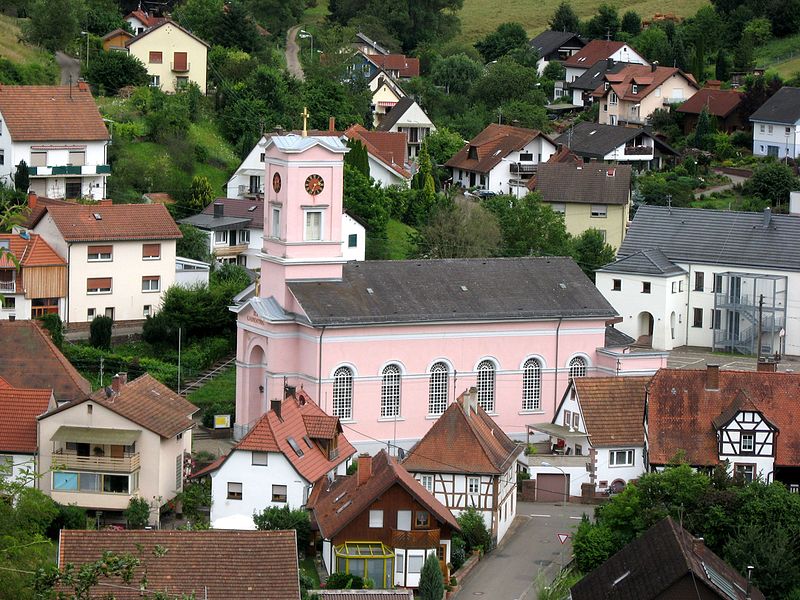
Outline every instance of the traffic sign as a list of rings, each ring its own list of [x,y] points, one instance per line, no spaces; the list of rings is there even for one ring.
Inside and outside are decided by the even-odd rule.
[[[566,543],[567,540],[571,537],[570,534],[564,533],[558,533],[557,536],[559,540],[562,545]]]

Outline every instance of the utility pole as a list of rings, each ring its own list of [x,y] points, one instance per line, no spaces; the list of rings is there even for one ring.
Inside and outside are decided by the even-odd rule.
[[[177,393],[180,394],[181,382],[181,345],[182,329],[183,328],[179,327],[178,334],[178,353],[177,376]]]
[[[100,386],[103,387],[104,364],[104,358],[102,355],[100,358],[100,368],[99,372]]]
[[[757,346],[756,350],[757,360],[761,357],[762,326],[762,320],[763,310],[764,298],[763,294],[760,294],[758,308],[758,321],[757,342]]]

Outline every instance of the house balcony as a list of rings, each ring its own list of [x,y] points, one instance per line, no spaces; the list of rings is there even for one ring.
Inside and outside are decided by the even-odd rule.
[[[16,281],[12,279],[11,281],[4,280],[0,280],[0,293],[4,293],[11,294],[16,293]]]
[[[232,246],[228,245],[218,246],[214,247],[213,253],[217,258],[224,257],[236,257],[244,252],[249,248],[248,244],[238,244]]]
[[[528,162],[512,162],[510,165],[510,171],[511,173],[532,175],[536,173],[538,167],[538,163]]]
[[[262,185],[257,188],[253,188],[248,185],[238,185],[238,192],[239,196],[249,198],[255,198],[259,197],[263,198],[264,194],[264,186]]]
[[[528,467],[534,467],[543,466],[542,463],[547,462],[551,467],[564,469],[571,468],[585,468],[587,463],[591,461],[590,457],[586,454],[582,455],[569,454],[547,453],[537,452],[536,454],[526,455],[525,457]]]
[[[177,63],[171,62],[171,71],[178,73],[185,73],[190,71],[190,62],[182,63]]]
[[[65,165],[61,166],[49,166],[29,167],[29,177],[41,177],[64,176],[71,175],[83,176],[90,175],[107,175],[111,173],[111,169],[110,165]]]
[[[654,148],[650,146],[625,146],[624,151],[625,156],[649,156],[653,155]]]
[[[140,455],[138,452],[130,453],[123,453],[122,457],[102,456],[80,456],[73,452],[69,452],[63,449],[59,449],[53,453],[52,460],[53,464],[58,466],[60,470],[74,470],[87,471],[110,472],[131,473],[140,469]]]
[[[404,530],[391,529],[391,546],[394,548],[409,548],[418,549],[423,548],[427,549],[429,548],[433,549],[438,548],[440,540],[440,529],[419,530],[403,531]]]

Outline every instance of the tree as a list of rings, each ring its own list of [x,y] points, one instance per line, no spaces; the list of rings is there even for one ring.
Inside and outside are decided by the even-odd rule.
[[[96,57],[92,57],[90,64],[85,73],[88,81],[92,84],[97,94],[111,96],[116,95],[121,88],[129,86],[143,86],[149,82],[150,77],[144,64],[137,58],[125,52],[113,51],[111,52],[99,52]]]
[[[672,54],[672,49],[666,31],[660,27],[653,26],[644,30],[633,39],[631,44],[636,47],[637,51],[649,61],[653,62],[656,61],[663,65],[669,60]]]
[[[435,84],[444,88],[446,94],[463,94],[467,92],[472,82],[480,77],[483,67],[480,63],[471,59],[464,52],[436,60],[433,64],[431,75],[431,79]]]
[[[461,529],[461,536],[466,544],[466,550],[468,553],[478,549],[488,552],[492,549],[492,542],[491,535],[486,526],[482,513],[478,511],[473,507],[469,507],[466,511],[462,512],[456,519]]]
[[[266,507],[262,512],[253,514],[254,522],[258,530],[295,530],[297,533],[297,546],[298,550],[304,552],[308,546],[311,536],[311,526],[308,511],[301,509],[291,509],[287,506],[277,507]]]
[[[708,145],[708,139],[712,133],[712,126],[710,116],[708,112],[708,108],[704,105],[698,118],[694,134],[693,134],[691,142],[696,148],[706,150]]]
[[[616,7],[605,3],[598,6],[596,15],[589,20],[585,26],[585,32],[588,37],[596,39],[616,39],[621,25]]]
[[[705,42],[704,38],[700,38],[694,45],[694,53],[692,67],[692,72],[697,82],[701,82],[705,81]]]
[[[130,26],[122,17],[119,6],[115,0],[84,0],[86,7],[85,26],[87,31],[92,34],[98,36],[102,36],[118,28],[130,30]]]
[[[84,2],[80,0],[32,0],[28,8],[29,20],[24,27],[24,34],[29,43],[41,46],[52,51],[64,50],[72,40],[79,36],[81,29],[81,25],[84,21],[86,8]]]
[[[188,203],[188,207],[198,212],[203,210],[209,204],[214,201],[214,191],[207,177],[199,175],[192,179],[190,190],[190,197]]]
[[[62,348],[64,339],[64,326],[60,316],[56,313],[49,313],[37,318],[45,329],[48,331],[55,346],[60,349]]]
[[[508,57],[504,57],[485,69],[481,77],[474,82],[471,93],[475,100],[483,103],[489,108],[498,107],[509,100],[537,101],[544,105],[545,97],[539,89],[537,68],[523,66]]]
[[[754,46],[760,46],[767,42],[772,36],[772,25],[768,19],[761,17],[750,20],[746,25],[743,31],[743,35],[750,36]]]
[[[517,22],[507,22],[499,25],[496,30],[474,44],[476,49],[480,52],[485,62],[490,62],[508,54],[512,50],[526,46],[529,42],[528,37],[523,25]]]
[[[632,10],[629,10],[623,14],[620,28],[622,32],[627,33],[629,36],[634,37],[638,35],[641,31],[642,25],[642,20],[638,13]]]
[[[132,497],[127,508],[123,512],[126,519],[128,528],[133,529],[144,529],[147,525],[149,521],[150,511],[149,503],[146,499],[138,497]]]
[[[113,324],[113,320],[109,317],[104,315],[98,315],[91,321],[90,328],[90,345],[96,348],[107,350],[111,350],[111,340]]]
[[[572,255],[576,262],[590,279],[595,282],[595,271],[605,265],[613,262],[615,255],[614,249],[606,242],[603,234],[600,230],[592,228],[585,231],[573,240],[573,250]]]
[[[280,36],[290,27],[295,24],[300,22],[307,3],[302,0],[246,0],[245,5],[254,18],[262,24],[274,35]]]
[[[720,48],[717,53],[715,64],[715,78],[720,81],[727,81],[730,77],[731,62],[728,54],[724,49]]]
[[[21,160],[16,169],[14,177],[14,186],[17,191],[23,193],[27,193],[29,186],[29,170],[25,161]]]
[[[209,247],[209,234],[192,225],[186,224],[178,224],[183,238],[178,239],[176,249],[177,256],[205,262],[209,262],[211,258]]]
[[[455,155],[464,145],[465,142],[461,136],[456,132],[443,127],[438,129],[426,136],[423,144],[431,160],[434,165],[442,165]]]
[[[418,592],[421,600],[441,600],[444,594],[444,585],[442,573],[437,556],[435,552],[431,552],[427,557],[421,571]]]
[[[483,201],[483,205],[498,218],[502,234],[501,255],[506,256],[537,256],[546,255],[565,256],[570,254],[570,239],[564,224],[563,216],[553,211],[550,206],[542,202],[539,194],[531,193],[521,198],[503,195],[499,195]]]
[[[570,4],[567,0],[562,0],[556,9],[549,23],[550,29],[555,31],[570,32],[578,33],[580,29],[580,20]]]
[[[347,145],[350,150],[345,156],[345,163],[356,169],[364,175],[369,177],[370,173],[368,153],[363,143],[358,139],[353,138],[348,140]]]
[[[755,62],[755,44],[752,34],[744,34],[735,50],[734,59],[735,67],[740,70],[750,70],[753,66]]]
[[[468,258],[487,257],[495,255],[501,243],[501,233],[496,217],[480,205],[469,201],[462,201],[439,207],[421,229],[416,244],[422,257],[427,258]]]
[[[755,169],[752,177],[745,182],[744,188],[745,192],[770,202],[772,206],[780,206],[787,203],[791,191],[799,189],[800,182],[793,172],[792,168],[786,164],[773,161],[768,161],[760,165]]]

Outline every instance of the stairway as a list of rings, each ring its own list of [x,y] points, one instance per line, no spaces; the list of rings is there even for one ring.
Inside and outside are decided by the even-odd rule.
[[[223,372],[235,364],[236,356],[230,356],[220,360],[215,363],[208,369],[195,379],[191,381],[181,390],[180,394],[185,397],[192,392],[198,389],[221,374]]]

